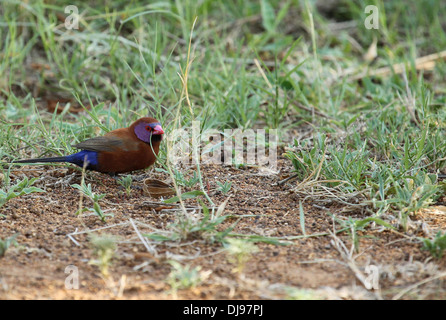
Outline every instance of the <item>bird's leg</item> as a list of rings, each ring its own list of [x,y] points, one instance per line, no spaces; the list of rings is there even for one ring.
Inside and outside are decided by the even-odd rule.
[[[113,179],[116,183],[117,182],[119,178],[118,174],[117,174],[114,172],[108,172],[110,173],[105,173],[107,174],[103,176],[105,179],[106,180],[109,178]],[[109,176],[108,177],[108,178],[105,177]]]
[[[142,181],[146,178],[145,177],[144,175],[132,175],[132,180],[137,182],[141,182]]]

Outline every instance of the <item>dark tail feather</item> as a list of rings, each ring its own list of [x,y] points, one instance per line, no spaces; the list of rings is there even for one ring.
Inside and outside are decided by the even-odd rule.
[[[63,156],[62,157],[58,157],[42,158],[26,159],[24,160],[14,161],[10,163],[43,163],[62,162],[68,162],[67,157]]]

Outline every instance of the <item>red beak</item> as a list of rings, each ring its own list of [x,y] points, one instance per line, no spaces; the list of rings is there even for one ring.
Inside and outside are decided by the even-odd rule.
[[[157,135],[165,134],[164,133],[164,131],[160,125],[156,125],[153,130],[152,134]]]

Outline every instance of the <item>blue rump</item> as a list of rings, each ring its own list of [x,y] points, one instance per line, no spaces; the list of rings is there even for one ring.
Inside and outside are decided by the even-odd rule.
[[[72,155],[66,156],[66,161],[82,167],[84,166],[84,162],[87,161],[87,168],[93,168],[97,166],[98,164],[98,153],[94,151],[84,150],[79,152]]]

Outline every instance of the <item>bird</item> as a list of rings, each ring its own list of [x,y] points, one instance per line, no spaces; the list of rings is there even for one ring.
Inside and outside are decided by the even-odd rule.
[[[24,163],[28,164],[39,163],[51,163],[66,162],[82,167],[86,166],[86,169],[108,174],[113,175],[144,169],[154,164],[159,152],[160,143],[163,137],[164,131],[159,121],[150,117],[143,117],[132,123],[129,127],[116,129],[109,132],[103,136],[95,137],[72,146],[81,150],[73,154],[59,157],[37,158],[15,161],[11,163]]]

